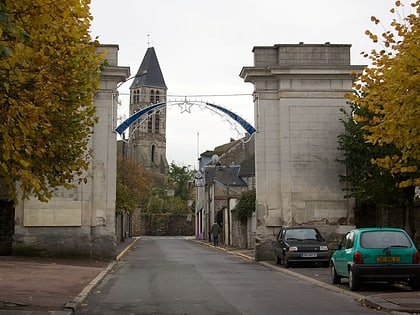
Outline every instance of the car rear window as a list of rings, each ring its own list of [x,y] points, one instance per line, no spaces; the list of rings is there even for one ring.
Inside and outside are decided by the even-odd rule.
[[[361,236],[360,243],[361,247],[366,248],[376,248],[397,247],[411,247],[411,243],[405,233],[397,231],[368,231],[362,233]]]

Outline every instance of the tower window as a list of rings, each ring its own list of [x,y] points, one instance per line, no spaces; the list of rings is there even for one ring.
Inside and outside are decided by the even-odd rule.
[[[155,126],[154,132],[158,134],[160,130],[160,111],[156,111],[154,117],[155,115],[155,123],[154,128]]]
[[[160,92],[158,91],[156,91],[155,98],[156,103],[159,103],[160,99]]]
[[[153,164],[156,160],[156,145],[154,144],[152,144],[151,151],[151,161]]]
[[[151,90],[150,93],[150,103],[153,104],[155,103],[155,97],[154,90]]]
[[[131,103],[134,104],[135,96],[135,91],[133,91],[131,95]]]
[[[153,132],[153,114],[149,114],[148,119],[148,132],[151,133]]]
[[[140,94],[139,90],[134,90],[133,94],[132,99],[133,104],[138,104],[140,101]]]

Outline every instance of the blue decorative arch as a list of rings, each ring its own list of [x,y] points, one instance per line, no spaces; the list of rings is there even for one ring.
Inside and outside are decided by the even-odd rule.
[[[122,135],[127,128],[137,120],[146,114],[157,109],[161,107],[166,106],[166,103],[158,103],[149,106],[140,110],[132,115],[120,124],[115,130],[118,134]],[[251,137],[256,131],[254,127],[240,116],[225,108],[220,106],[205,102],[204,104],[210,107],[218,110],[227,115],[235,121],[248,132]]]
[[[132,115],[120,124],[115,130],[118,134],[122,135],[127,128],[137,120],[140,118],[144,115],[160,107],[166,106],[166,103],[157,103],[152,105],[151,105],[138,111]]]
[[[251,135],[253,135],[256,131],[256,129],[250,124],[248,122],[238,115],[230,111],[223,107],[209,103],[205,103],[206,105],[217,109],[231,117],[234,120],[240,125]]]

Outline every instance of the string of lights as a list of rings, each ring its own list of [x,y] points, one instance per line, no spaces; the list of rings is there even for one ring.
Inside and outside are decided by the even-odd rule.
[[[254,94],[250,93],[233,93],[229,94],[194,94],[190,95],[180,94],[168,94],[167,97],[172,97],[176,98],[179,97],[183,98],[196,97],[230,97],[247,96],[251,96]],[[123,95],[128,96],[130,95],[130,93],[120,92],[119,91],[119,95]],[[150,94],[144,93],[140,94],[146,96],[150,96]]]

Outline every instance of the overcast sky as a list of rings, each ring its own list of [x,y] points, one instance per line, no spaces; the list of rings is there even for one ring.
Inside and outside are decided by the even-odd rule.
[[[252,47],[257,46],[271,46],[277,44],[296,44],[300,42],[318,44],[329,42],[336,44],[351,44],[351,64],[368,64],[368,60],[359,55],[363,51],[370,51],[374,46],[364,33],[366,29],[381,33],[385,28],[389,30],[390,10],[395,0],[296,0],[292,1],[276,0],[214,0],[210,1],[190,0],[91,0],[91,11],[94,18],[91,35],[98,38],[102,44],[119,44],[119,65],[131,67],[131,75],[135,75],[148,47],[154,47],[168,88],[168,102],[186,99],[193,101],[205,101],[220,105],[236,113],[254,125],[252,93],[253,85],[245,82],[238,76],[242,68],[253,64]],[[167,130],[167,160],[176,164],[196,167],[199,154],[244,135],[241,128],[233,128],[229,122],[208,110],[195,106],[191,107],[191,112],[182,112],[180,107],[173,105],[168,107]],[[119,110],[119,116],[128,116],[129,91],[130,81],[119,88],[122,105]],[[384,26],[375,26],[369,19],[373,15],[382,20]],[[409,11],[408,5],[404,10]]]

